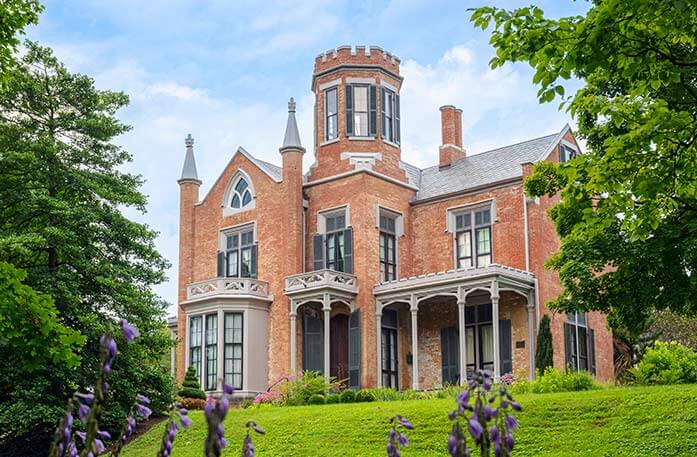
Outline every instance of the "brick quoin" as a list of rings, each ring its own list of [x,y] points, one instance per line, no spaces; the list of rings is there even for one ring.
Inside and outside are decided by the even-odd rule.
[[[523,178],[531,173],[533,160],[559,161],[560,143],[578,147],[570,128],[548,138],[547,155],[533,158],[529,163],[508,163],[518,171],[513,178],[422,198],[421,180],[430,173],[458,170],[470,161],[487,159],[465,151],[462,140],[462,111],[451,105],[440,107],[442,145],[433,154],[433,168],[421,170],[403,163],[399,142],[384,140],[381,134],[381,86],[398,92],[402,84],[398,58],[378,47],[342,47],[320,54],[315,60],[311,85],[316,97],[314,108],[314,149],[307,155],[302,147],[281,148],[278,167],[258,160],[240,148],[201,199],[198,179],[180,179],[180,238],[179,243],[177,376],[182,380],[186,365],[188,347],[187,315],[191,306],[187,296],[187,285],[216,278],[221,231],[254,222],[258,254],[257,279],[268,283],[268,315],[264,347],[250,347],[245,364],[262,364],[266,379],[263,389],[291,372],[290,301],[284,278],[313,270],[313,235],[319,231],[318,217],[321,212],[338,207],[347,207],[353,234],[353,262],[357,288],[352,307],[360,311],[360,386],[369,388],[378,384],[377,373],[376,297],[373,289],[381,283],[378,215],[379,207],[402,216],[404,232],[397,235],[397,277],[403,279],[446,272],[455,268],[455,241],[448,227],[448,213],[454,208],[494,201],[492,228],[492,263],[534,274],[539,313],[551,315],[555,367],[565,367],[564,326],[565,315],[554,313],[544,305],[563,292],[556,272],[544,268],[545,261],[559,249],[559,241],[548,213],[559,197],[532,199],[524,197]],[[454,297],[436,296],[420,304],[418,314],[419,388],[434,388],[442,385],[441,329],[458,325],[458,308]],[[359,83],[377,86],[377,136],[356,138],[346,134],[346,85]],[[527,299],[516,292],[501,291],[499,318],[512,321],[513,372],[529,376],[529,349]],[[613,379],[612,337],[603,314],[593,312],[588,315],[589,326],[595,330],[595,351],[597,378],[605,382]],[[411,386],[412,367],[406,362],[411,351],[411,316],[407,303],[393,305],[398,314],[398,344],[399,388]],[[248,176],[254,189],[254,207],[230,214],[225,211],[227,191],[238,171]],[[338,103],[338,138],[325,141],[325,89],[337,87]],[[302,318],[297,317],[295,367],[302,369],[303,333]],[[346,304],[333,303],[331,316],[350,312]],[[314,162],[303,176],[303,159],[310,157]],[[493,150],[482,154],[504,154]],[[527,217],[527,242],[525,231],[525,213]],[[209,302],[215,307],[215,297]]]

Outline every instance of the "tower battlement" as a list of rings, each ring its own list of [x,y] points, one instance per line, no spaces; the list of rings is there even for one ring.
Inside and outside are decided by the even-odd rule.
[[[400,58],[377,46],[350,46],[346,45],[332,49],[320,54],[315,58],[314,73],[315,75],[323,73],[336,67],[345,65],[376,66],[382,67],[392,73],[399,75]]]

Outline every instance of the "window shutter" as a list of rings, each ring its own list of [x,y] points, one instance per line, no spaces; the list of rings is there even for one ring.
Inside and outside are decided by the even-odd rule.
[[[574,371],[578,368],[573,366],[573,354],[574,348],[573,337],[574,329],[572,325],[566,322],[564,325],[565,357],[565,369],[571,367]]]
[[[303,370],[323,372],[324,357],[323,326],[323,321],[320,319],[307,313],[303,313]]]
[[[313,237],[313,270],[320,270],[325,268],[324,255],[324,236],[320,234],[314,234]]]
[[[345,100],[346,122],[346,136],[351,136],[354,134],[353,121],[353,87],[348,84],[345,88]]]
[[[348,363],[349,367],[349,380],[348,384],[349,388],[360,388],[360,360],[361,356],[360,343],[360,311],[357,310],[350,315],[349,320],[349,359]]]
[[[253,278],[257,278],[258,252],[258,245],[254,244],[251,249],[251,260],[250,277]]]
[[[376,105],[377,101],[376,92],[376,86],[372,85],[369,88],[369,136],[376,136],[376,126],[377,122],[376,117]]]
[[[381,89],[381,99],[380,97],[381,103],[381,138],[386,139],[386,112],[385,106],[386,104],[386,90],[383,86]]]
[[[218,251],[217,256],[217,277],[224,277],[225,275],[225,252],[221,251]]]
[[[394,125],[393,129],[394,133],[395,143],[400,144],[401,139],[400,120],[400,98],[399,94],[395,94],[395,103],[394,116],[393,114],[394,120]]]
[[[512,358],[512,337],[511,320],[501,320],[499,323],[500,331],[499,329],[500,341],[500,360],[501,374],[513,373]]]
[[[442,385],[453,385],[458,384],[460,380],[459,367],[459,346],[458,329],[455,327],[441,328],[441,353],[442,375]]]
[[[344,272],[351,274],[353,274],[353,249],[352,228],[350,227],[344,230],[344,251],[343,255],[344,265]]]
[[[588,340],[587,338],[588,346],[588,357],[589,357],[591,373],[594,375],[596,374],[595,346],[594,339],[594,329],[588,329]]]

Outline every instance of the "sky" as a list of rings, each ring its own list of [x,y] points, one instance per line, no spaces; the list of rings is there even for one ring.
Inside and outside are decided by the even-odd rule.
[[[440,139],[440,105],[452,104],[463,110],[463,142],[468,155],[555,132],[571,121],[567,113],[557,111],[558,102],[539,105],[530,68],[524,64],[507,65],[492,71],[487,65],[494,53],[488,34],[470,25],[468,8],[487,5],[511,8],[532,3],[515,0],[442,1],[438,0],[365,1],[323,0],[312,1],[138,0],[43,0],[45,8],[38,25],[28,28],[27,37],[51,48],[71,71],[90,75],[98,88],[123,91],[130,96],[130,105],[117,114],[132,130],[115,140],[134,156],[124,170],[141,175],[145,181],[142,191],[149,197],[146,215],[128,210],[125,214],[158,230],[157,248],[171,263],[166,282],[155,289],[170,304],[177,300],[178,219],[178,184],[185,152],[184,139],[190,132],[195,140],[195,153],[203,197],[240,145],[259,158],[280,165],[279,147],[284,134],[288,99],[292,96],[298,101],[298,122],[304,146],[312,152],[312,116],[313,96],[310,87],[314,56],[341,45],[377,45],[399,57],[404,81],[401,92],[402,159],[421,167],[437,164]],[[550,17],[581,14],[589,7],[584,1],[554,0],[536,2]],[[313,154],[305,154],[305,169],[311,165]]]

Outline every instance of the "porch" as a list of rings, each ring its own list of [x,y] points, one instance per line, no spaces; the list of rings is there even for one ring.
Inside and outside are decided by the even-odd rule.
[[[461,269],[409,278],[379,284],[373,289],[376,298],[377,386],[403,388],[408,385],[415,390],[462,383],[475,369],[487,369],[493,372],[496,379],[506,373],[526,371],[530,377],[534,376],[536,320],[535,279],[531,273],[498,265],[480,268]]]

